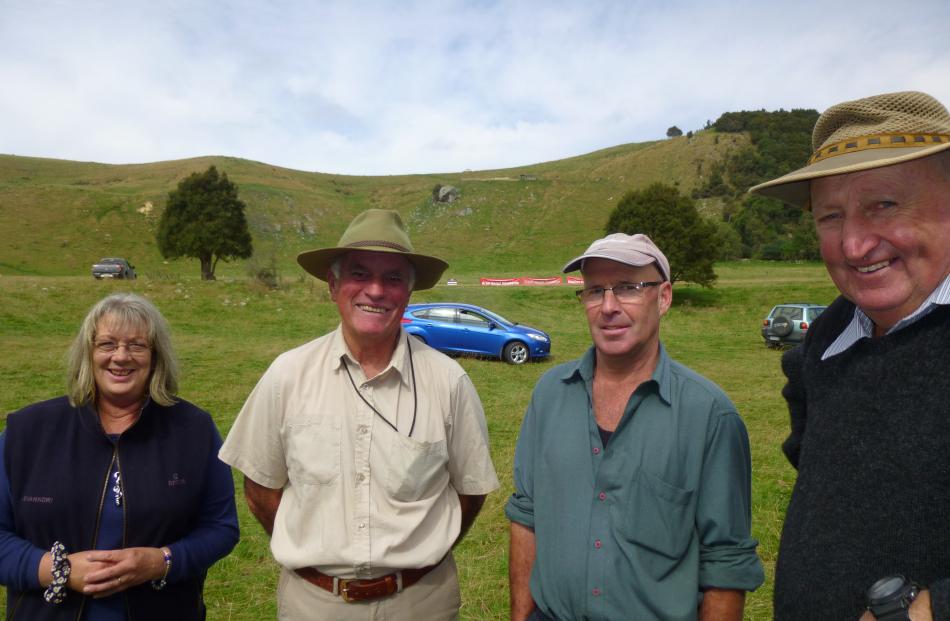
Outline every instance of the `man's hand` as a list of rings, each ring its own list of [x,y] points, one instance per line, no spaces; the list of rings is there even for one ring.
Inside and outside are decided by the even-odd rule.
[[[932,611],[929,590],[923,589],[914,600],[908,610],[911,621],[933,621]],[[876,617],[868,610],[860,617],[859,621],[876,621]]]

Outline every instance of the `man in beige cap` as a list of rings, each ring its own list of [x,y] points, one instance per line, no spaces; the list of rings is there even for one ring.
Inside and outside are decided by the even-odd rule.
[[[579,359],[551,369],[538,382],[522,423],[515,456],[514,491],[505,508],[511,523],[510,563],[511,619],[536,621],[585,619],[626,620],[741,620],[745,591],[756,589],[765,579],[750,530],[751,476],[749,443],[745,427],[730,399],[713,383],[670,359],[659,340],[660,321],[671,305],[672,292],[668,259],[647,236],[615,233],[597,241],[562,269],[566,273],[581,269],[585,287],[576,293],[585,311],[593,346]]]
[[[806,167],[750,190],[812,210],[824,263],[841,295],[811,327],[803,344],[783,357],[782,366],[788,381],[783,391],[791,414],[791,432],[782,449],[798,472],[782,535],[776,571],[774,612],[776,620],[827,619],[950,619],[950,398],[950,207],[950,115],[945,107],[925,93],[900,91],[835,105],[821,115],[813,132],[813,156]]]
[[[221,459],[243,472],[248,507],[271,536],[271,551],[282,568],[278,589],[279,619],[305,619],[413,621],[457,619],[460,603],[457,573],[451,550],[472,524],[487,494],[499,486],[489,455],[486,421],[472,382],[456,362],[404,333],[400,322],[413,290],[433,287],[448,264],[439,259],[415,253],[398,213],[372,209],[355,217],[337,246],[299,254],[299,265],[328,284],[342,322],[335,331],[277,357],[245,402],[220,452]]]

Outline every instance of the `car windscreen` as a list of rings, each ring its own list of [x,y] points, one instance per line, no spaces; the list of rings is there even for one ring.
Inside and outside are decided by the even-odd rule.
[[[506,327],[510,327],[516,324],[493,312],[483,309],[482,312],[488,317],[492,320]]]
[[[488,328],[490,323],[489,319],[480,313],[466,309],[459,309],[459,323],[472,326],[479,327]]]

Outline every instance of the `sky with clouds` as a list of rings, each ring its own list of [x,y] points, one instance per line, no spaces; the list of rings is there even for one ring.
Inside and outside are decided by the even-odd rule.
[[[925,90],[950,106],[950,3],[946,0],[736,1],[714,0],[363,1],[281,0],[268,1],[158,0],[96,1],[0,0],[0,153],[112,163],[137,163],[211,155],[229,155],[307,171],[370,175],[460,171],[508,167],[569,157],[624,143],[662,139],[670,125],[696,130],[726,110],[824,108],[840,101],[895,90]]]

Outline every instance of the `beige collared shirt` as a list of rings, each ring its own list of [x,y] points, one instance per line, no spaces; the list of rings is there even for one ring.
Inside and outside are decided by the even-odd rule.
[[[458,495],[483,495],[500,487],[489,454],[486,422],[480,400],[470,379],[458,363],[415,339],[411,344],[411,359],[407,335],[403,331],[388,368],[368,382],[338,330],[278,356],[249,395],[220,452],[220,458],[265,487],[283,490],[270,547],[277,562],[290,569],[313,565],[325,573],[345,578],[371,578],[399,569],[421,567],[438,562],[451,547],[460,532],[461,513]]]

